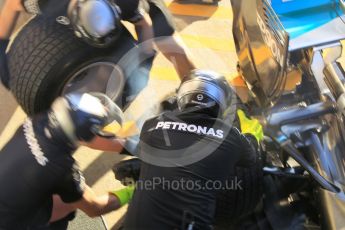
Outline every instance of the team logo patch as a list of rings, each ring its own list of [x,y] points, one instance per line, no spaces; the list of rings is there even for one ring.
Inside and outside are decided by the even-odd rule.
[[[198,94],[197,96],[197,100],[200,101],[201,101],[205,98],[204,97],[202,94]]]
[[[67,17],[63,16],[59,16],[56,18],[56,22],[63,25],[70,25],[70,21]]]
[[[215,137],[222,139],[223,139],[224,135],[224,131],[220,129],[210,128],[209,127],[192,124],[183,123],[179,122],[158,122],[155,129],[175,130],[192,133],[196,133],[201,135],[205,135]]]
[[[24,130],[24,134],[27,141],[27,143],[30,149],[38,164],[42,165],[40,166],[45,166],[49,161],[45,156],[35,136],[32,121],[29,119],[27,119],[23,126]]]

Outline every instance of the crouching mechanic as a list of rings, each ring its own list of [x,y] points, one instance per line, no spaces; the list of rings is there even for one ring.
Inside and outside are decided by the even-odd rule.
[[[124,20],[134,24],[139,42],[142,43],[142,61],[153,58],[155,53],[153,45],[154,43],[167,59],[171,61],[178,73],[181,79],[187,75],[191,70],[195,69],[194,65],[190,60],[180,40],[175,34],[175,30],[172,17],[163,0],[89,0],[85,1],[75,0],[70,0],[69,7],[65,6],[69,0],[53,1],[55,0],[6,0],[0,14],[0,76],[4,85],[9,89],[9,78],[8,69],[5,51],[19,15],[20,11],[25,11],[31,14],[51,14],[58,9],[65,8],[77,35],[92,45],[99,47],[106,47],[114,42],[119,34],[121,25],[119,20]]]
[[[79,145],[85,145],[92,147],[93,140],[97,137],[102,138],[110,134],[105,133],[101,129],[110,122],[115,121],[121,122],[120,109],[103,94],[70,94],[56,100],[49,111],[28,118],[11,139],[0,151],[0,180],[2,184],[0,191],[0,229],[50,229],[59,220],[64,219],[63,226],[58,229],[66,229],[71,212],[77,209],[81,210],[91,217],[95,217],[119,208],[130,200],[133,192],[133,187],[127,187],[98,197],[85,183],[84,179],[72,155]],[[111,139],[114,150],[121,148],[122,140]]]
[[[256,163],[256,151],[251,142],[235,128],[228,124],[225,120],[226,113],[232,112],[229,107],[233,93],[225,78],[213,72],[199,70],[194,72],[183,81],[178,91],[177,100],[179,111],[166,112],[159,116],[145,122],[141,133],[138,153],[142,161],[139,178],[132,201],[129,206],[124,225],[124,229],[213,229],[217,194],[219,190],[232,189],[226,186],[229,174],[239,165],[248,166]]]

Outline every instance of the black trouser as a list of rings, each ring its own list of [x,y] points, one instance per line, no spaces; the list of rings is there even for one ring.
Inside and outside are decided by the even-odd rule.
[[[50,224],[45,228],[39,230],[66,230],[68,227],[69,221],[73,220],[75,218],[76,212],[74,211],[75,212],[71,212],[70,214],[63,218]]]
[[[0,40],[0,76],[2,84],[8,89],[9,89],[9,75],[8,66],[7,62],[6,51],[9,41],[10,40]]]
[[[174,34],[175,28],[172,15],[171,14],[165,5],[164,1],[162,0],[148,0],[149,8],[148,13],[152,21],[153,28],[154,32],[154,37],[157,38],[161,37],[170,36]]]
[[[64,16],[67,12],[67,10],[70,0],[61,0],[57,1],[51,0],[22,0],[22,4],[26,12],[30,14],[45,14],[49,15],[56,14],[56,13],[60,14],[63,12]]]

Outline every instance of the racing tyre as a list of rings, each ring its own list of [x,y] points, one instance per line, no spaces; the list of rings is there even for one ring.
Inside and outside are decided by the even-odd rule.
[[[68,18],[52,16],[48,17],[36,16],[23,27],[16,37],[12,45],[8,54],[10,77],[10,87],[18,102],[29,115],[37,113],[48,108],[54,99],[59,96],[73,91],[86,92],[94,91],[105,92],[114,100],[120,95],[125,83],[124,69],[116,63],[126,52],[135,46],[134,40],[127,30],[124,29],[119,39],[111,48],[103,49],[92,47],[88,45],[76,37],[71,29],[62,22]],[[110,76],[112,80],[112,87],[110,91],[107,89]]]

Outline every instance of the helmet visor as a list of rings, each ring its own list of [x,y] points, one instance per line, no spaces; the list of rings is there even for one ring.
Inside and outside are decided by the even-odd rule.
[[[90,96],[91,95],[99,99],[99,100],[103,105],[107,113],[107,118],[105,122],[103,127],[101,127],[96,130],[95,129],[95,134],[99,136],[112,138],[116,136],[116,134],[121,128],[124,121],[124,116],[123,112],[119,106],[108,97],[104,94],[95,92],[96,93],[90,93]]]
[[[214,83],[210,81],[204,80],[200,78],[196,78],[185,82],[180,86],[178,93],[178,101],[180,101],[183,97],[188,95],[191,94],[200,94],[208,96],[208,97],[213,99],[221,108],[223,110],[225,109],[227,101],[227,99],[223,89],[218,86]]]

